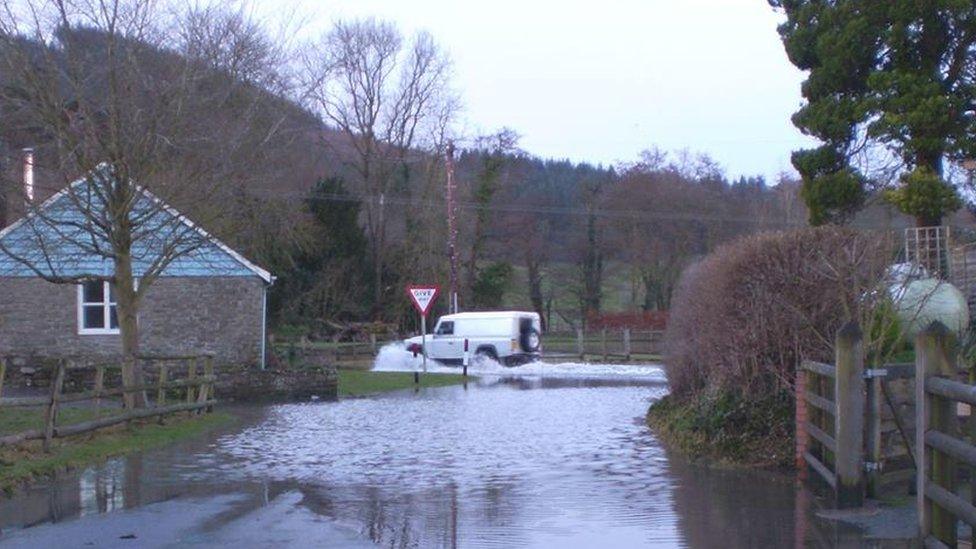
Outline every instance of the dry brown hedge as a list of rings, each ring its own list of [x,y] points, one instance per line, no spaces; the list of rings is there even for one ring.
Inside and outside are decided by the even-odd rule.
[[[711,394],[730,392],[750,398],[793,387],[796,364],[801,357],[830,361],[832,336],[848,319],[863,318],[869,300],[864,297],[876,290],[891,257],[890,240],[880,234],[833,227],[822,227],[753,235],[724,245],[684,272],[674,295],[666,339],[666,365],[672,394],[679,399],[705,392]]]

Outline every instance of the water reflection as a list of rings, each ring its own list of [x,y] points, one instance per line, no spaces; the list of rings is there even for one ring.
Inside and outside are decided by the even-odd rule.
[[[817,538],[795,524],[811,520],[812,512],[801,508],[793,485],[774,475],[703,467],[685,462],[662,447],[642,423],[648,404],[667,390],[655,376],[600,376],[595,378],[505,375],[473,382],[469,388],[454,387],[332,403],[296,404],[243,410],[244,427],[146,455],[132,455],[0,502],[0,528],[6,531],[81,516],[80,523],[100,514],[151,507],[153,517],[167,521],[167,502],[193,503],[170,542],[216,545],[259,539],[268,532],[247,530],[261,512],[277,512],[275,543],[298,543],[304,539],[330,539],[335,546],[352,545],[355,537],[386,547],[773,547],[803,546]],[[352,532],[350,539],[323,533],[326,524]],[[86,531],[98,531],[97,523],[85,524]],[[31,539],[46,540],[44,530]]]

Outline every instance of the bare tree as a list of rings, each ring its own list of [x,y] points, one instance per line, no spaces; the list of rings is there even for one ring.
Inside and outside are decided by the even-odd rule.
[[[262,177],[260,164],[270,153],[284,118],[275,109],[278,80],[274,69],[281,53],[241,11],[190,8],[149,0],[0,0],[0,112],[8,124],[4,137],[35,142],[52,187],[64,188],[44,204],[30,201],[15,240],[1,246],[0,251],[37,276],[54,283],[108,282],[115,297],[123,358],[123,381],[126,386],[140,386],[138,313],[143,297],[173,263],[203,255],[197,252],[216,241],[199,226],[228,229],[234,218],[221,202],[252,177]],[[127,407],[145,406],[145,393],[127,394]],[[197,225],[172,207],[191,214]]]
[[[637,165],[626,171],[612,191],[608,200],[612,208],[645,212],[645,216],[631,216],[612,219],[610,238],[618,257],[630,265],[642,289],[641,308],[645,310],[667,310],[670,305],[670,297],[683,269],[698,255],[704,253],[706,244],[703,238],[703,222],[694,214],[722,207],[716,197],[709,197],[706,190],[673,170]],[[673,219],[674,214],[684,214],[688,219]]]
[[[318,44],[309,47],[304,57],[304,96],[308,104],[341,133],[343,140],[326,145],[349,154],[351,167],[366,198],[364,212],[373,270],[373,289],[376,311],[381,311],[385,289],[384,274],[388,260],[389,236],[386,197],[409,181],[412,167],[416,164],[424,165],[423,150],[437,149],[444,135],[445,121],[452,120],[458,104],[449,87],[450,65],[446,55],[435,43],[430,35],[422,32],[407,42],[393,24],[367,19],[348,22],[337,22]]]

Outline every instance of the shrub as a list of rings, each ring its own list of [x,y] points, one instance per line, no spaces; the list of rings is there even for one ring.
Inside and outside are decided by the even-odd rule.
[[[673,396],[680,400],[705,393],[713,395],[730,393],[747,400],[792,390],[797,363],[803,358],[832,362],[832,337],[847,320],[860,320],[869,340],[875,332],[882,340],[888,331],[871,327],[872,319],[885,316],[877,311],[887,295],[878,289],[891,256],[891,243],[882,235],[835,227],[819,227],[749,236],[725,245],[683,273],[674,297],[666,338],[666,366]]]

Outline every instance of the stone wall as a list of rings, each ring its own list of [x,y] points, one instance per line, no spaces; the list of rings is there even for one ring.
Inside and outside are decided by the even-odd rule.
[[[264,283],[258,277],[166,277],[156,281],[145,296],[139,315],[141,353],[149,354],[190,354],[215,353],[218,364],[253,366],[260,364]],[[30,361],[30,357],[59,357],[110,358],[118,356],[121,350],[121,335],[79,335],[78,330],[77,289],[75,285],[52,284],[37,278],[0,278],[0,355],[16,357]]]

